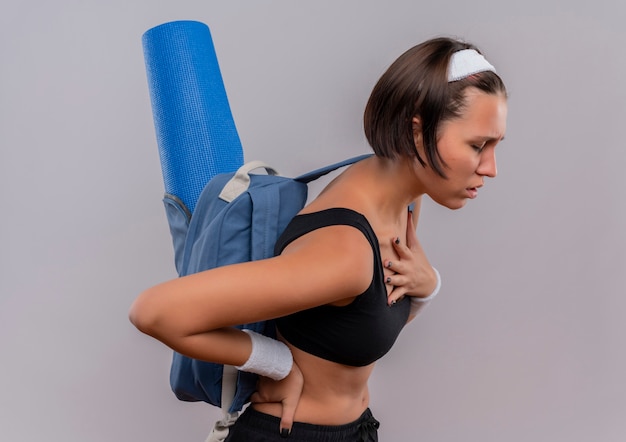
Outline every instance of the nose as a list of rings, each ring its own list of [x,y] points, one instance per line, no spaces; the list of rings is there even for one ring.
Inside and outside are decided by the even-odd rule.
[[[497,169],[495,151],[494,147],[489,149],[484,149],[481,155],[480,162],[477,169],[477,173],[482,176],[486,176],[492,178],[496,177],[497,173]]]

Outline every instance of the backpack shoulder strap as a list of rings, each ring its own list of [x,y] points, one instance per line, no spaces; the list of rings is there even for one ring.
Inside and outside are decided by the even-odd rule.
[[[304,183],[308,183],[317,179],[339,168],[349,165],[353,164],[359,161],[372,156],[374,154],[364,154],[359,156],[358,156],[330,165],[317,169],[294,178],[294,180]]]
[[[270,166],[260,161],[256,160],[245,163],[234,174],[232,178],[228,181],[219,195],[219,198],[229,203],[249,188],[250,182],[250,172],[255,169],[264,167],[269,175],[278,175],[278,172]]]

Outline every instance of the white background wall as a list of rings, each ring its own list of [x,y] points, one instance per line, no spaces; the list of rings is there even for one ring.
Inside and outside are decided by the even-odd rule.
[[[170,351],[137,332],[127,320],[128,305],[143,288],[175,276],[169,234],[161,201],[163,189],[141,46],[141,33],[168,20],[191,19],[207,23],[211,28],[230,101],[248,160],[261,157],[289,176],[367,150],[361,128],[361,113],[373,84],[389,63],[410,46],[436,35],[458,35],[479,45],[496,66],[510,89],[508,138],[499,148],[499,175],[464,209],[455,213],[426,202],[418,231],[431,260],[445,277],[443,293],[422,318],[406,329],[392,353],[378,365],[371,382],[372,408],[381,422],[382,441],[623,441],[626,437],[625,337],[626,211],[624,202],[626,63],[624,55],[626,6],[621,0],[492,2],[487,0],[422,2],[404,0],[228,1],[3,1],[0,16],[0,182],[3,194],[0,233],[0,441],[203,441],[217,413],[205,405],[177,402],[168,387]]]

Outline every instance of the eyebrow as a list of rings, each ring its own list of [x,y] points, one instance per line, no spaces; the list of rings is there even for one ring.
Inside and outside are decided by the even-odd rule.
[[[492,142],[494,141],[499,142],[504,141],[505,137],[505,136],[499,137],[501,138],[496,137],[486,136],[479,136],[475,138],[475,140],[479,140],[485,143]]]

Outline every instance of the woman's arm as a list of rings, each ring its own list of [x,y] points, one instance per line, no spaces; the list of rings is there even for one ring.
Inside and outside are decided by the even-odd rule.
[[[366,290],[371,281],[373,256],[371,247],[360,231],[348,226],[331,226],[311,232],[290,244],[280,256],[264,260],[222,267],[175,279],[155,286],[141,293],[130,309],[130,320],[141,331],[159,340],[181,354],[197,359],[232,365],[241,365],[250,357],[251,345],[249,337],[230,326],[275,318],[308,308],[356,296]]]

